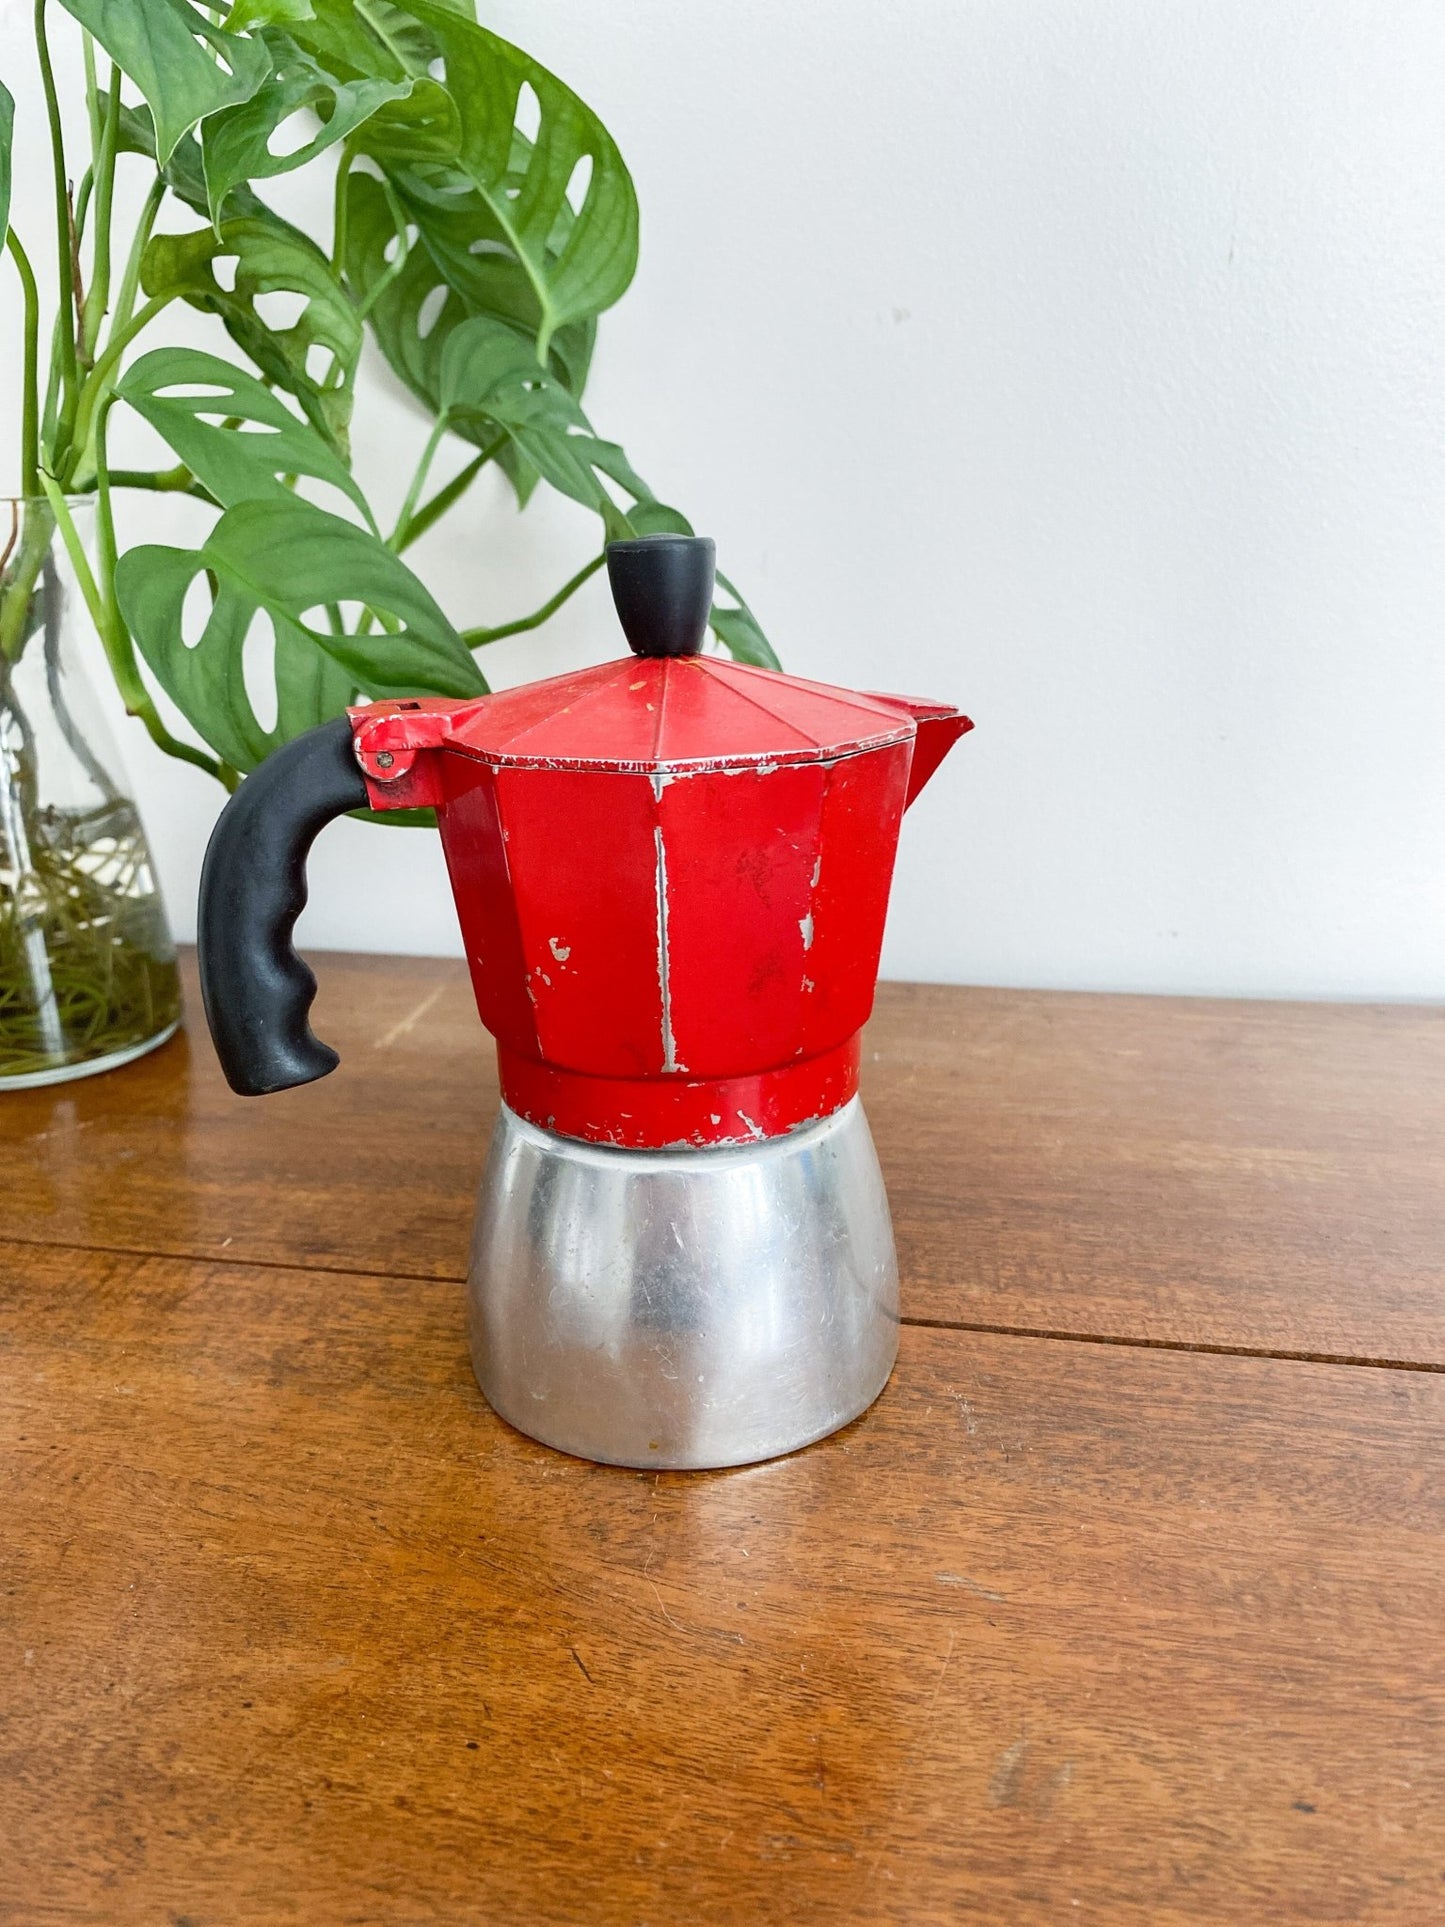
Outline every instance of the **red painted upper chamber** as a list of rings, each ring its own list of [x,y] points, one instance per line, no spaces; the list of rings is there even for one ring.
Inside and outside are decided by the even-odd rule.
[[[733,1142],[774,1135],[846,1102],[856,1087],[856,1037],[871,1007],[902,810],[969,722],[950,706],[863,695],[712,656],[626,659],[464,703],[378,704],[352,712],[359,758],[378,808],[435,804],[481,1017],[498,1041],[507,1100],[537,1123],[576,1136],[627,1146]]]

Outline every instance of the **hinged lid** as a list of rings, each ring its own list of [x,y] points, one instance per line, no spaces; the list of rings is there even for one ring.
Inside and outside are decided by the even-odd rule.
[[[955,711],[857,692],[699,653],[711,606],[714,545],[704,538],[665,536],[612,544],[607,558],[620,617],[635,655],[463,703],[433,700],[380,704],[355,714],[365,730],[357,745],[369,773],[401,772],[395,753],[443,746],[497,766],[651,772],[763,767],[834,760],[910,739],[918,716]],[[375,752],[385,752],[388,763],[372,770]]]
[[[718,657],[683,656],[620,660],[497,694],[457,714],[447,737],[450,746],[499,765],[653,771],[822,761],[905,739],[914,732],[910,715],[883,701]]]
[[[634,657],[495,696],[454,728],[450,741],[502,765],[657,771],[815,761],[852,753],[908,736],[911,725],[895,709],[866,697],[699,653],[707,630],[714,585],[714,545],[710,538],[664,535],[612,543],[606,560],[616,608]]]

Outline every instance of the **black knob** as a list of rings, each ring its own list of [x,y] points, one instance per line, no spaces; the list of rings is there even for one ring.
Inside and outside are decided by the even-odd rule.
[[[674,657],[698,654],[705,636],[712,604],[716,545],[711,538],[665,534],[612,542],[607,548],[607,566],[616,609],[631,649],[642,657]]]

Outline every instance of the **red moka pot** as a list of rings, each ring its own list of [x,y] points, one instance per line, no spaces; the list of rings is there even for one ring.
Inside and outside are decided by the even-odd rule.
[[[234,1088],[253,1095],[322,1076],[337,1060],[305,1025],[315,982],[289,945],[304,894],[304,856],[319,826],[343,810],[435,807],[480,1016],[497,1041],[503,1108],[482,1185],[470,1278],[471,1339],[478,1380],[496,1410],[527,1433],[586,1457],[629,1464],[715,1466],[773,1456],[838,1428],[877,1397],[897,1352],[897,1275],[885,1198],[858,1093],[859,1035],[871,1008],[901,816],[969,722],[953,706],[850,692],[699,653],[712,597],[712,544],[696,538],[662,537],[612,545],[608,567],[632,656],[473,701],[376,702],[285,747],[248,779],[221,817],[203,875],[199,941],[207,1015]]]

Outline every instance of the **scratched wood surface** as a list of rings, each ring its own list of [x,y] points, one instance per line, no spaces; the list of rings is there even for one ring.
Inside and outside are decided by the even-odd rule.
[[[894,1204],[907,1317],[955,1324],[1356,1360],[1445,1364],[1445,1011],[1430,1009],[1084,996],[884,985],[866,1042],[864,1092]],[[342,1069],[318,1085],[259,1102],[229,1096],[201,1030],[119,1076],[6,1098],[0,1120],[7,1160],[0,1235],[41,1242],[445,1279],[463,1276],[472,1198],[497,1100],[491,1048],[478,1026],[461,964],[432,960],[320,957],[316,1028],[343,1051]]]
[[[469,1376],[459,1291],[449,1282],[9,1244],[0,1246],[0,1452],[7,1487],[0,1541],[0,1921],[188,1924],[507,1923],[1001,1922],[1198,1927],[1207,1922],[1436,1922],[1445,1896],[1445,1482],[1445,1383],[1438,1374],[923,1328],[906,1328],[898,1372],[874,1413],[835,1440],[773,1465],[723,1475],[645,1475],[587,1466],[533,1446],[490,1416]],[[265,1200],[279,1215],[293,1195],[278,1169]]]

